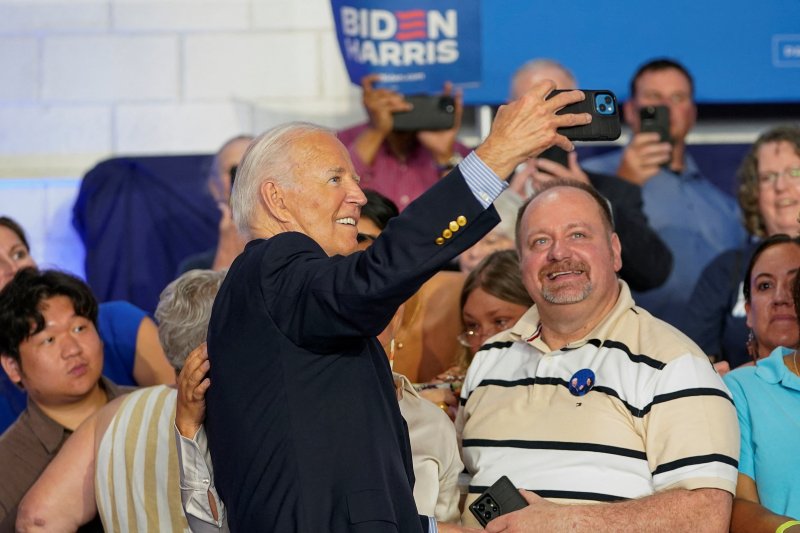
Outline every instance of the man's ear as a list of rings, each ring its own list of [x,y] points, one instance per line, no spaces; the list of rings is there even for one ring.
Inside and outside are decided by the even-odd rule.
[[[22,377],[19,362],[15,359],[7,355],[0,355],[0,364],[11,381],[18,386],[22,387]]]
[[[611,246],[613,258],[614,271],[618,273],[622,267],[621,248],[621,242],[616,232],[613,232],[611,236]]]
[[[291,216],[286,206],[285,190],[273,181],[266,181],[261,184],[259,191],[260,199],[270,217],[283,223],[291,221]]]

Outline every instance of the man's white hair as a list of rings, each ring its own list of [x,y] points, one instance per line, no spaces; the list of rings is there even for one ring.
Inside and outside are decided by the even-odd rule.
[[[251,236],[250,228],[257,214],[261,186],[265,181],[272,180],[285,187],[295,186],[292,164],[292,143],[307,135],[320,132],[334,135],[333,131],[328,128],[307,122],[290,122],[275,127],[258,136],[248,148],[238,169],[231,194],[231,209],[234,222],[242,235]]]

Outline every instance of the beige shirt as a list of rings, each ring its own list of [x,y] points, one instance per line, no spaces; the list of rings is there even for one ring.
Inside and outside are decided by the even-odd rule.
[[[459,518],[458,504],[459,500],[458,477],[463,468],[459,454],[454,426],[448,416],[437,406],[419,395],[405,376],[395,373],[395,382],[401,384],[398,388],[399,406],[408,427],[412,453],[414,475],[416,480],[413,493],[419,514],[433,516],[440,522],[458,522]]]

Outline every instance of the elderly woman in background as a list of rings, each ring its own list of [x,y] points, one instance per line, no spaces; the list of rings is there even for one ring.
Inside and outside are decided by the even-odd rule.
[[[103,342],[104,361],[103,374],[119,385],[139,385],[144,386],[175,382],[175,375],[166,358],[159,342],[156,324],[142,311],[126,301],[99,303],[98,332]],[[4,215],[0,219],[0,291],[21,268],[38,266],[30,254],[30,248],[24,231],[18,223]],[[26,405],[26,394],[10,382],[5,373],[0,372],[0,434],[13,423]]]
[[[800,209],[800,128],[792,126],[780,126],[763,133],[752,146],[739,171],[739,199],[745,226],[754,237],[763,238],[780,233],[794,236],[800,232],[800,223],[797,216]],[[744,269],[757,246],[756,241],[745,248],[727,251],[720,255],[707,266],[695,287],[687,313],[687,319],[682,328],[703,350],[718,362],[718,369],[723,373],[751,360],[753,354],[748,351],[748,332],[745,322],[743,279]]]
[[[733,396],[741,432],[741,445],[738,480],[732,515],[731,531],[735,533],[786,532],[800,531],[800,461],[796,452],[800,435],[800,370],[797,355],[798,333],[798,317],[800,313],[800,279],[796,276],[800,262],[800,244],[797,239],[776,236],[768,239],[759,246],[750,265],[746,286],[748,301],[748,323],[757,331],[759,352],[764,353],[773,348],[770,355],[759,360],[756,365],[739,368],[725,375],[724,379]],[[790,317],[794,323],[789,328]]]

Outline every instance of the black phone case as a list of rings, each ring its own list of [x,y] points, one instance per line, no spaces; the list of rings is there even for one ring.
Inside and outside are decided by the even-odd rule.
[[[510,481],[507,476],[502,476],[488,489],[477,498],[469,507],[470,510],[480,524],[484,527],[492,520],[498,516],[512,512],[523,508],[528,505],[526,501]]]
[[[668,107],[664,106],[647,106],[640,109],[640,132],[654,132],[659,133],[661,142],[670,142],[670,112]]]
[[[559,128],[557,131],[571,140],[578,141],[610,141],[618,139],[621,133],[619,109],[614,93],[608,90],[592,90],[580,89],[586,95],[583,101],[566,106],[556,113],[560,115],[568,113],[588,113],[592,115],[592,122],[587,125]],[[614,113],[609,115],[600,114],[595,107],[595,97],[598,93],[610,95],[613,99],[614,105]],[[557,94],[566,91],[562,90],[554,90],[547,98],[548,100]]]
[[[414,106],[411,111],[394,113],[393,120],[393,131],[417,131],[426,130],[431,131],[451,129],[454,125],[455,115],[455,101],[453,97],[441,95],[409,95],[404,98]]]

